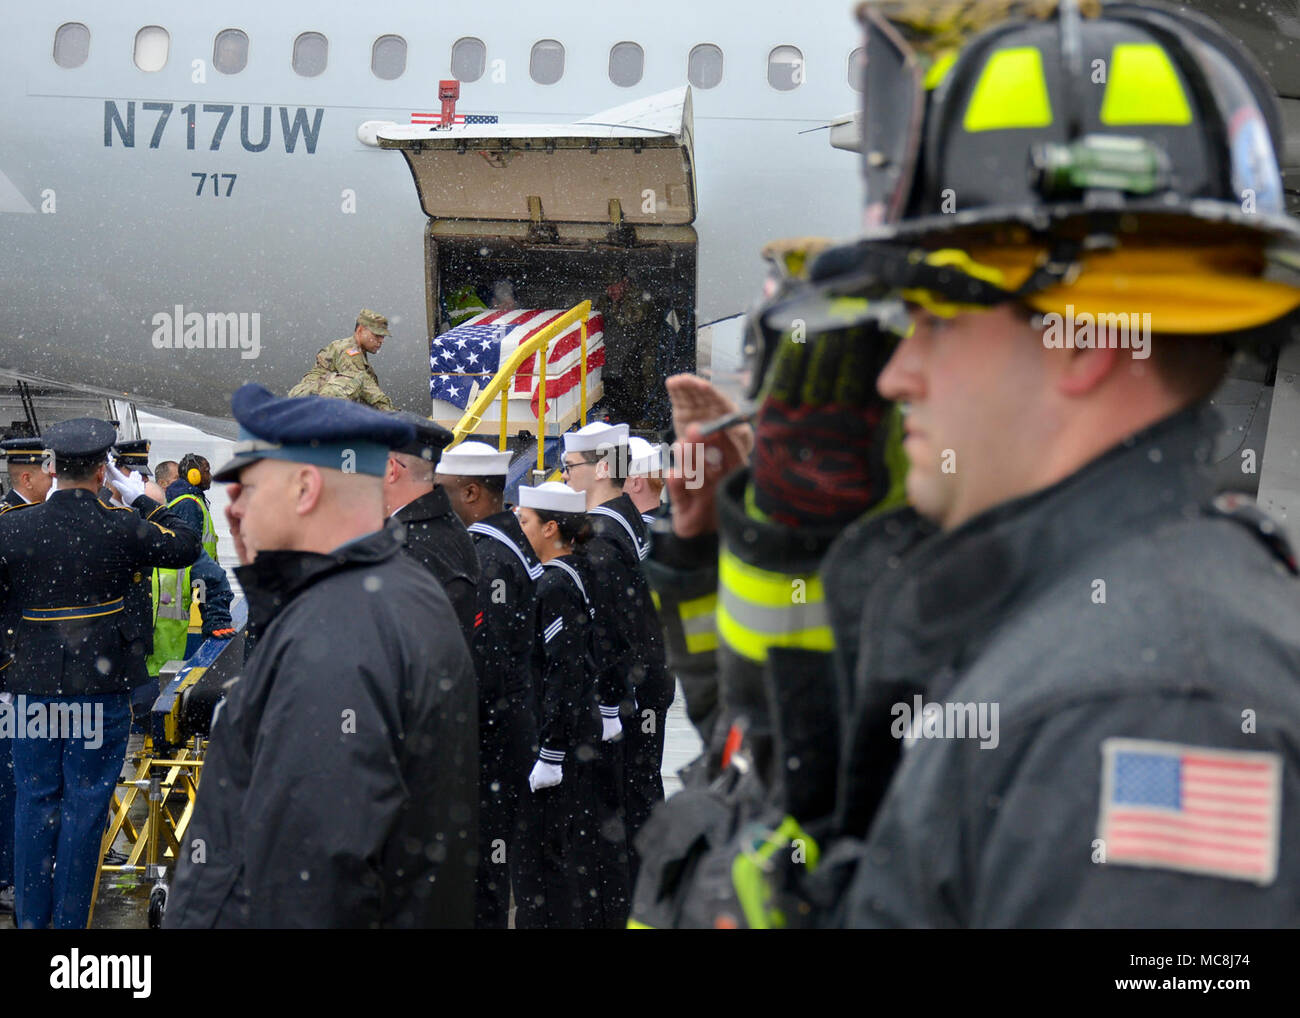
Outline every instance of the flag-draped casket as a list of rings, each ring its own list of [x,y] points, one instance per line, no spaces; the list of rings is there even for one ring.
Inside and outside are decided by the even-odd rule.
[[[518,309],[510,311],[486,311],[431,340],[431,392],[434,420],[455,421],[518,348],[565,313],[567,309]],[[575,419],[579,409],[580,377],[580,322],[574,322],[548,344],[545,414],[549,423]],[[526,359],[509,385],[508,425],[512,430],[527,429],[538,417],[539,386],[538,353]],[[601,370],[604,363],[603,322],[601,314],[593,312],[587,321],[587,407],[602,395]],[[500,422],[500,396],[483,413],[482,423]]]

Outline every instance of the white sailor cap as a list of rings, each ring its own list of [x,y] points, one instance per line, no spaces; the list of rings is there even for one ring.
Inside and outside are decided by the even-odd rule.
[[[457,446],[444,450],[434,472],[447,475],[475,477],[507,474],[512,455],[509,450],[502,452],[484,442],[466,441]]]
[[[603,447],[613,447],[628,444],[629,430],[627,423],[613,425],[602,423],[592,423],[575,432],[569,432],[564,435],[564,452],[595,452]]]
[[[518,506],[528,508],[570,513],[581,513],[586,511],[586,495],[582,492],[576,491],[564,483],[551,481],[534,487],[520,485]]]
[[[661,446],[650,442],[638,436],[632,436],[629,440],[630,465],[629,474],[633,476],[657,475],[661,470]]]

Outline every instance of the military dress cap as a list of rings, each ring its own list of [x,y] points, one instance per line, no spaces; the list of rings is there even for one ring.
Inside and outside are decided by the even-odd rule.
[[[39,437],[15,437],[0,442],[0,449],[10,465],[34,464],[43,462],[47,447],[43,439]]]
[[[362,309],[358,315],[358,323],[368,329],[373,333],[380,336],[389,336],[388,321],[386,317],[369,309]]]
[[[481,477],[507,474],[512,456],[510,451],[501,452],[486,443],[474,441],[466,441],[452,449],[444,452],[436,467],[437,473],[455,476]]]
[[[140,439],[117,443],[113,448],[118,467],[124,471],[134,471],[144,476],[152,476],[147,462],[151,443],[146,439]]]
[[[78,418],[61,422],[47,429],[42,437],[46,447],[54,452],[56,459],[81,460],[94,460],[104,457],[117,439],[116,427],[106,421],[92,418]]]
[[[661,446],[650,442],[637,436],[632,436],[628,441],[630,461],[629,474],[635,476],[643,476],[653,474],[658,474],[661,470]]]
[[[435,462],[446,447],[454,438],[453,433],[448,429],[427,418],[408,412],[398,412],[396,416],[410,425],[414,431],[414,438],[409,442],[393,450]]]
[[[233,394],[231,406],[240,431],[234,457],[211,476],[217,481],[235,481],[243,468],[262,459],[275,459],[382,477],[386,469],[388,452],[411,441],[414,433],[411,425],[395,414],[381,412],[346,400],[317,396],[280,398],[259,384],[247,383]]]
[[[563,483],[551,481],[535,487],[521,485],[519,489],[519,507],[570,513],[582,513],[586,511],[586,497],[584,493],[575,490]]]
[[[564,452],[592,452],[602,448],[627,445],[629,437],[629,426],[625,423],[614,425],[603,423],[592,423],[574,432],[569,432],[564,435]]]

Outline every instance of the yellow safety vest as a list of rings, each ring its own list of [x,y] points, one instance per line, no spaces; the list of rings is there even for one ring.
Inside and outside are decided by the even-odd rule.
[[[153,651],[146,661],[149,674],[156,677],[165,663],[171,660],[184,660],[192,605],[192,584],[190,566],[180,570],[157,568],[152,571],[152,597],[154,624]]]
[[[186,493],[178,496],[169,503],[168,507],[174,507],[181,501],[185,499],[191,499],[197,503],[201,511],[203,522],[203,528],[201,539],[204,550],[214,562],[218,561],[217,550],[217,536],[211,514],[208,507],[202,498],[192,493]]]

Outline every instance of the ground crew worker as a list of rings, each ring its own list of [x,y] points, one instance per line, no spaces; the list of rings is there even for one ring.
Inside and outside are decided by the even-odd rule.
[[[152,571],[151,594],[153,633],[153,647],[146,663],[156,696],[158,675],[167,661],[184,661],[190,656],[187,652],[192,609],[197,602],[201,619],[201,634],[203,638],[229,639],[235,635],[230,612],[233,594],[223,569],[203,552],[193,565],[182,569],[156,569]]]
[[[206,458],[196,453],[184,455],[178,464],[177,477],[166,488],[169,507],[176,509],[186,520],[189,525],[200,532],[204,550],[214,562],[219,562],[218,549],[218,539],[206,492],[210,489],[212,481],[210,464]]]
[[[477,927],[503,929],[507,926],[511,884],[521,910],[536,906],[530,899],[538,894],[525,889],[529,872],[538,869],[528,836],[531,829],[526,813],[520,813],[520,802],[527,806],[527,776],[537,756],[537,703],[534,690],[536,583],[543,569],[514,513],[504,508],[504,492],[511,454],[481,442],[467,441],[443,452],[434,478],[472,537],[480,568],[471,650],[479,679],[480,767],[480,852],[476,891]]]
[[[1265,277],[1266,265],[1296,261],[1300,228],[1284,215],[1280,172],[1281,118],[1263,73],[1208,19],[1156,5],[1079,6],[1068,1],[1007,20],[1004,5],[987,8],[991,22],[940,18],[935,7],[900,2],[863,5],[869,79],[863,116],[869,233],[858,243],[823,253],[810,267],[810,286],[790,286],[756,316],[756,354],[766,376],[753,469],[693,490],[670,478],[675,538],[700,543],[716,523],[723,542],[718,632],[723,699],[779,705],[767,722],[782,752],[763,773],[770,783],[768,875],[738,880],[731,905],[717,883],[679,888],[694,922],[768,924],[802,915],[780,889],[832,926],[1274,926],[1295,924],[1300,874],[1295,828],[1300,782],[1296,560],[1275,525],[1244,499],[1217,497],[1209,463],[1218,422],[1207,405],[1232,349],[1292,332],[1300,285]],[[886,415],[861,396],[869,331],[793,335],[817,310],[877,317],[875,350],[889,352],[888,331],[904,333],[877,381],[881,397],[902,403],[910,507],[853,520],[882,501],[888,477]],[[806,604],[752,613],[747,606],[792,577],[806,581]],[[840,450],[848,431],[825,427],[845,407],[860,407],[864,448]],[[638,888],[637,910],[654,926],[674,888]],[[1058,330],[1075,317],[1113,328],[1065,345]],[[734,461],[735,446],[702,435],[697,418],[678,432]],[[1116,315],[1149,314],[1150,337],[1116,334]],[[731,760],[752,760],[740,736],[728,740]],[[1097,87],[1078,87],[1098,65],[1109,70]],[[911,322],[891,324],[902,297]],[[807,865],[790,861],[796,839]]]
[[[52,483],[52,475],[41,467],[45,458],[45,444],[39,437],[5,439],[0,445],[7,462],[10,489],[0,501],[0,512],[7,506],[19,506],[27,503],[42,502]]]
[[[376,373],[367,360],[367,354],[377,354],[389,332],[387,318],[368,309],[361,309],[352,336],[334,341],[319,351],[312,369],[289,391],[288,396],[319,395],[347,399],[382,410],[396,410],[395,406],[380,387]]]
[[[452,432],[428,419],[414,414],[401,414],[402,419],[413,428],[415,439],[391,453],[384,477],[384,498],[389,527],[399,531],[405,551],[435,576],[450,599],[467,646],[471,644],[474,637],[479,564],[473,541],[462,522],[453,510],[447,494],[435,481],[435,465],[442,451],[452,439]]]
[[[673,680],[667,672],[659,620],[640,561],[649,553],[649,540],[640,513],[622,490],[629,460],[627,426],[596,423],[565,435],[563,470],[570,486],[585,493],[595,535],[589,553],[602,579],[602,590],[592,595],[600,614],[605,603],[612,603],[629,651],[600,691],[602,715],[606,718],[607,736],[622,734],[623,755],[618,759],[618,745],[607,739],[599,776],[602,801],[608,811],[617,803],[624,811],[629,850],[629,873],[635,881],[637,858],[631,843],[655,805],[664,799],[661,771],[667,711],[674,696]],[[603,766],[611,757],[622,770],[621,779],[613,772],[618,768]],[[608,782],[615,781],[622,792],[614,791]]]
[[[202,861],[182,852],[164,922],[167,927],[469,927],[473,921],[473,876],[477,845],[477,710],[473,666],[446,596],[434,577],[403,553],[395,532],[384,527],[383,481],[390,449],[403,447],[415,437],[408,422],[348,402],[317,397],[281,399],[252,382],[235,392],[231,408],[242,432],[233,458],[214,477],[233,483],[227,517],[241,564],[235,572],[249,603],[249,627],[259,638],[213,721],[204,773],[189,834],[206,848]]]
[[[520,486],[519,525],[545,568],[537,586],[537,631],[542,653],[538,699],[540,704],[539,751],[528,778],[540,848],[540,905],[532,899],[521,903],[516,917],[519,928],[600,928],[607,922],[601,904],[601,854],[598,849],[595,760],[603,729],[596,697],[597,662],[592,630],[595,609],[586,595],[592,572],[582,549],[593,535],[584,495],[556,481],[535,487]]]
[[[630,436],[629,441],[630,466],[623,490],[634,504],[647,528],[651,526],[660,508],[665,487],[661,459],[662,447],[637,436]]]
[[[59,486],[46,501],[0,515],[0,602],[21,611],[11,662],[5,670],[7,691],[24,698],[29,717],[35,707],[49,719],[47,736],[16,739],[12,749],[16,792],[15,829],[16,924],[23,928],[80,928],[86,925],[110,796],[121,766],[130,722],[128,652],[138,635],[122,604],[133,573],[157,565],[184,567],[199,554],[198,536],[158,500],[159,489],[106,463],[105,456],[116,436],[113,426],[101,420],[79,419],[58,423],[43,434],[44,445],[52,451]],[[95,497],[107,473],[119,499],[137,511],[109,508]]]

